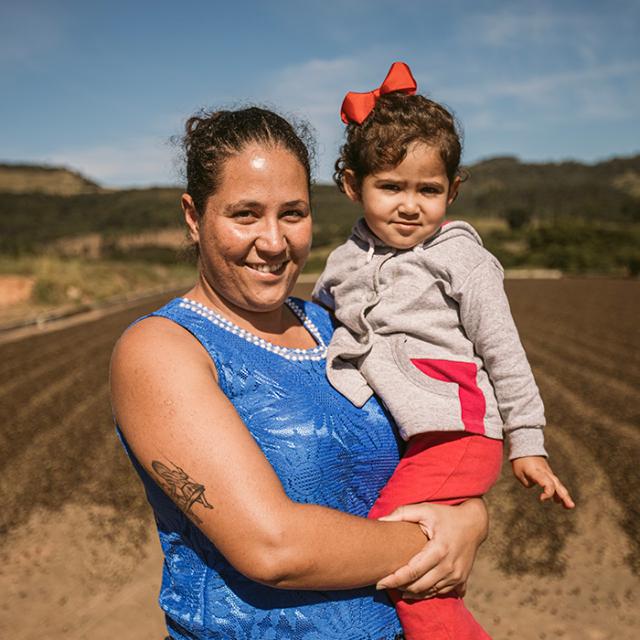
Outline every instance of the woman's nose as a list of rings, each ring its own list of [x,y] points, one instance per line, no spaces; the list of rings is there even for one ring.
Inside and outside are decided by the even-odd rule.
[[[269,221],[265,220],[256,239],[255,244],[257,250],[276,255],[285,251],[287,246],[287,242],[284,231],[278,221]]]

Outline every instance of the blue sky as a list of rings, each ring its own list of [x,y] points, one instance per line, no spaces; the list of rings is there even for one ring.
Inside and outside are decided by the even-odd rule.
[[[368,91],[381,83],[392,61],[404,60],[412,67],[421,91],[452,108],[463,125],[465,136],[464,162],[507,154],[534,161],[573,159],[592,161],[640,152],[640,4],[639,0],[505,2],[496,0],[402,1],[353,0],[234,2],[42,1],[24,0],[0,5],[0,160],[62,164],[79,170],[108,187],[176,183],[180,180],[176,151],[168,139],[179,132],[185,119],[198,108],[260,102],[309,120],[318,134],[318,179],[328,181],[343,129],[337,112],[346,90]]]

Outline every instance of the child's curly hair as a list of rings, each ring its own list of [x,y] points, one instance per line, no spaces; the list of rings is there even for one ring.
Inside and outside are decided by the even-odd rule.
[[[438,148],[450,183],[459,174],[462,146],[459,128],[453,115],[441,105],[421,95],[407,95],[399,93],[389,93],[379,97],[374,108],[362,124],[350,123],[346,128],[346,141],[340,150],[340,155],[336,162],[333,178],[340,190],[344,192],[345,171],[353,171],[358,188],[366,176],[386,168],[397,166],[405,157],[410,143],[418,141]]]

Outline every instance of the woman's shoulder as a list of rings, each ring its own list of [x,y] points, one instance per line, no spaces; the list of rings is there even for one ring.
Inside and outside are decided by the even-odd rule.
[[[197,340],[181,326],[169,318],[159,315],[151,314],[136,321],[125,330],[114,347],[111,365],[112,375],[123,375],[128,378],[135,378],[149,371],[165,371],[168,378],[180,369],[180,363],[185,362],[191,367],[201,359],[203,364],[210,364],[210,360]]]

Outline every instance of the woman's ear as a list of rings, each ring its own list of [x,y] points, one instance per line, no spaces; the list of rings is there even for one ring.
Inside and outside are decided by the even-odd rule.
[[[345,170],[343,176],[343,186],[345,193],[349,199],[355,202],[360,202],[360,187],[353,171],[351,170]]]
[[[450,186],[448,196],[447,202],[447,206],[451,205],[455,201],[457,197],[459,192],[459,188],[462,181],[460,176],[456,176]]]
[[[189,230],[189,235],[192,241],[197,244],[199,243],[199,217],[191,195],[185,192],[181,197],[181,204],[184,215],[185,221]]]

